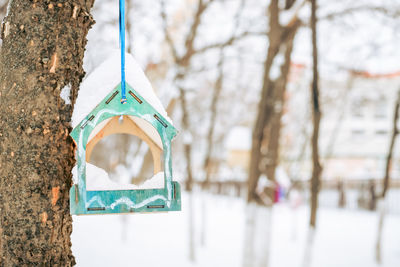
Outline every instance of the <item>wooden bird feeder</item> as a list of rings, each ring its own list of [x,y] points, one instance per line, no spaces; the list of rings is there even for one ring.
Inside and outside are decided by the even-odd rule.
[[[121,104],[121,84],[111,91],[70,133],[77,146],[77,170],[78,181],[70,188],[70,212],[75,215],[142,212],[179,211],[181,207],[181,197],[179,184],[172,180],[171,147],[171,141],[178,132],[169,121],[165,118],[145,99],[126,82],[127,104]],[[148,144],[153,157],[155,174],[164,169],[164,188],[123,190],[101,190],[91,191],[87,190],[86,164],[90,159],[94,146],[104,137],[120,133],[135,135]]]

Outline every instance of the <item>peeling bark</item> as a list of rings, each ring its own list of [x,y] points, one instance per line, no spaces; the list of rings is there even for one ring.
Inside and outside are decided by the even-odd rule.
[[[0,146],[1,157],[0,166],[0,184],[1,266],[72,266],[75,262],[71,249],[70,235],[72,231],[72,220],[69,214],[69,190],[72,180],[71,170],[75,162],[73,141],[69,136],[71,116],[79,85],[84,74],[82,63],[87,33],[94,21],[89,13],[94,1],[65,1],[49,4],[44,1],[32,1],[12,0],[8,16],[4,20],[2,36],[3,41],[0,57]],[[71,105],[66,105],[60,97],[60,92],[67,84],[71,84]],[[4,25],[9,25],[5,33]]]

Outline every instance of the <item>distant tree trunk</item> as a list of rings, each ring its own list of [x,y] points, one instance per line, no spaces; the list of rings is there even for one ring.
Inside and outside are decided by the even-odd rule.
[[[131,183],[135,184],[140,183],[150,178],[152,176],[148,176],[153,173],[153,158],[150,149],[149,150],[148,148],[143,157],[143,162],[137,175],[131,177]],[[177,102],[175,98],[173,98],[168,105],[166,110],[170,117],[171,116],[174,110],[176,102]],[[135,157],[140,156],[140,151],[143,144],[142,140],[138,140],[137,144],[137,148],[134,154]]]
[[[273,210],[269,207],[259,205],[253,202],[247,205],[246,212],[246,222],[244,243],[243,248],[244,248],[242,266],[245,267],[254,267],[256,266],[269,267],[270,257],[272,233],[272,222]]]
[[[154,173],[153,174],[154,166],[153,157],[149,148],[146,152],[144,155],[142,164],[139,173],[135,176],[137,177],[133,177],[132,181],[133,181],[138,184],[142,183],[143,182],[152,177]],[[143,141],[142,143],[138,145],[140,146],[143,145]]]
[[[192,190],[193,186],[192,161],[192,137],[189,138],[182,137],[185,139],[191,139],[189,140],[184,140],[184,156],[186,160],[186,166],[185,170],[187,179],[186,180],[186,184],[185,188],[189,193],[189,209],[188,207],[189,215],[189,258],[193,263],[196,260],[194,234],[195,232],[194,217],[194,198]],[[189,127],[189,117],[185,91],[180,87],[180,100],[182,112],[182,125],[183,129],[186,133],[186,135],[191,135]]]
[[[280,118],[281,108],[276,108],[276,101],[283,99],[290,65],[290,61],[294,37],[300,25],[300,21],[297,16],[297,11],[287,26],[281,26],[279,22],[279,9],[278,0],[271,0],[268,9],[269,26],[268,39],[268,50],[264,65],[263,83],[256,121],[253,129],[251,155],[249,168],[247,201],[248,203],[246,217],[244,249],[243,254],[243,267],[258,266],[267,266],[269,261],[270,241],[270,230],[272,210],[258,204],[266,205],[266,202],[257,194],[257,185],[261,174],[266,172],[270,165],[269,172],[275,173],[274,164],[269,164],[271,158],[275,158],[277,162],[278,149],[279,129],[273,129],[271,122],[274,119],[275,125],[280,123]],[[280,53],[285,61],[279,65],[274,61]],[[280,72],[276,77],[272,77],[271,71],[274,68]],[[261,242],[262,246],[260,250],[254,247]],[[272,193],[268,198],[273,199]],[[271,156],[272,152],[276,155]],[[262,231],[266,231],[264,235]]]
[[[345,207],[346,203],[346,202],[345,185],[343,181],[344,180],[339,180],[338,185],[338,195],[339,193],[338,207],[343,208]]]
[[[317,0],[311,0],[311,21],[310,21],[312,33],[312,43],[313,51],[312,49],[313,63],[313,77],[311,89],[311,103],[313,126],[313,131],[311,139],[312,153],[312,160],[313,166],[310,187],[311,194],[310,205],[311,209],[309,226],[303,261],[303,267],[311,267],[314,244],[316,229],[316,225],[318,202],[318,197],[320,185],[320,178],[322,170],[322,166],[320,165],[319,152],[319,131],[321,115],[319,96],[319,88],[318,84],[319,80],[318,73],[318,58],[317,35],[317,31],[316,27],[317,23],[316,13],[317,5]]]
[[[221,49],[220,54],[218,65],[218,76],[213,89],[213,93],[211,101],[210,112],[211,112],[210,119],[210,123],[207,135],[207,145],[204,163],[203,167],[205,174],[205,178],[203,186],[203,197],[201,201],[201,222],[200,243],[204,246],[206,242],[207,216],[207,192],[209,188],[210,178],[213,168],[212,155],[214,143],[214,131],[217,118],[218,103],[222,89],[223,85],[223,81],[224,75],[223,71],[224,49]]]
[[[194,46],[194,42],[197,37],[198,29],[201,23],[202,16],[212,2],[213,0],[208,1],[198,0],[196,6],[193,19],[190,25],[190,29],[185,39],[184,43],[185,51],[183,55],[179,56],[168,29],[167,15],[165,6],[167,1],[163,0],[160,0],[161,8],[161,16],[163,24],[165,39],[170,49],[176,68],[180,70],[175,76],[173,80],[178,83],[184,80],[188,72],[191,60],[196,53]],[[183,145],[184,155],[186,163],[186,189],[189,193],[188,223],[189,225],[189,258],[193,263],[196,259],[194,235],[195,235],[193,194],[192,189],[194,180],[192,170],[192,140],[187,140],[192,138],[190,130],[190,116],[186,96],[185,88],[179,87],[179,97],[182,113],[182,123],[184,144]],[[175,99],[172,99],[170,105],[171,113],[175,106]],[[185,135],[190,138],[185,138]]]
[[[317,22],[316,13],[317,3],[316,5],[316,0],[311,0],[311,22],[312,36],[313,58],[313,79],[311,89],[311,97],[313,124],[313,131],[311,143],[312,145],[312,157],[313,167],[311,181],[311,202],[310,225],[312,228],[316,228],[316,219],[318,204],[318,196],[320,185],[320,177],[322,170],[322,166],[320,165],[319,152],[319,133],[321,114],[319,98],[319,88],[318,81],[319,83],[318,72],[318,58],[317,35],[317,31],[316,26]]]
[[[245,246],[243,259],[243,267],[252,266],[268,266],[269,260],[271,232],[270,230],[271,226],[272,209],[264,207],[251,201],[252,204],[248,206],[250,212],[246,214],[245,237]],[[293,46],[293,38],[288,43],[285,52],[285,61],[282,67],[282,76],[286,77],[288,73],[290,64],[290,57]],[[254,249],[255,247],[254,240],[262,240],[262,254],[258,256]],[[283,95],[285,90],[282,88],[286,86],[286,79],[278,79],[279,82],[276,83],[277,89]],[[272,130],[270,131],[279,136],[279,130]],[[277,147],[271,144],[271,145],[277,154],[278,148]],[[262,214],[267,215],[267,216],[260,218],[256,218]],[[280,122],[280,117],[279,115],[275,117]],[[276,137],[275,141],[278,142],[279,137]],[[260,236],[262,232],[266,231],[264,235]],[[262,225],[257,228],[257,223]],[[257,259],[252,259],[254,257]]]
[[[70,235],[72,231],[72,221],[69,211],[69,191],[72,180],[71,170],[75,162],[73,140],[68,136],[71,129],[70,123],[73,107],[81,80],[84,75],[82,65],[87,33],[94,21],[89,13],[94,1],[34,1],[12,0],[8,14],[2,23],[1,36],[3,41],[0,57],[0,150],[1,154],[0,169],[0,244],[1,266],[72,266],[75,262],[71,249]],[[73,105],[66,105],[60,97],[60,92],[65,86],[70,87],[70,98]]]
[[[389,148],[388,153],[386,157],[385,174],[384,173],[383,186],[382,192],[379,197],[384,199],[386,195],[390,185],[390,174],[392,163],[393,154],[396,140],[396,138],[399,132],[399,130],[397,126],[397,122],[399,118],[400,98],[400,90],[399,90],[393,113],[392,133]]]
[[[350,77],[348,78],[344,94],[341,96],[341,100],[340,107],[338,107],[338,113],[339,115],[337,119],[333,130],[331,133],[324,158],[326,163],[332,158],[334,154],[334,150],[336,143],[337,138],[341,130],[341,127],[344,121],[344,119],[346,115],[346,107],[348,103],[349,95],[353,87],[355,77],[354,73],[350,71]]]
[[[279,77],[275,79],[271,78],[271,70],[274,64],[274,60],[279,53],[287,54],[295,35],[300,24],[297,13],[287,25],[283,27],[279,22],[279,9],[278,0],[271,0],[268,10],[269,16],[269,31],[268,35],[269,45],[264,66],[263,84],[256,121],[253,129],[251,155],[250,160],[248,183],[248,202],[258,202],[259,198],[256,193],[256,189],[259,178],[262,172],[265,171],[265,166],[270,160],[268,150],[268,129],[272,129],[270,125],[274,112],[275,102],[274,95],[279,83],[283,83],[281,88],[286,85],[286,81],[290,62],[290,52],[288,57],[285,56],[285,62],[280,68],[280,73]],[[276,171],[271,169],[268,169],[270,173]]]
[[[281,127],[281,121],[284,109],[286,88],[287,86],[287,78],[289,74],[291,59],[291,55],[293,47],[294,35],[293,38],[287,41],[287,45],[286,49],[284,53],[284,62],[281,68],[281,76],[274,84],[275,89],[274,96],[274,109],[273,107],[271,122],[264,131],[267,132],[267,136],[265,136],[265,145],[267,149],[265,153],[265,158],[267,159],[265,162],[265,172],[269,180],[274,181],[276,180],[275,173],[278,165],[279,159],[279,150]]]
[[[400,90],[398,94],[393,113],[392,133],[388,153],[386,159],[386,164],[384,177],[383,182],[383,186],[382,193],[378,196],[379,202],[378,206],[379,208],[379,215],[378,232],[376,246],[376,260],[379,264],[382,260],[381,253],[382,233],[384,221],[385,213],[384,201],[388,190],[390,185],[390,172],[391,168],[394,149],[395,144],[397,135],[398,135],[399,131],[397,124],[399,118],[400,98]]]
[[[210,183],[210,178],[212,167],[212,155],[214,135],[215,124],[217,120],[218,100],[219,100],[222,89],[223,77],[223,60],[224,54],[223,49],[221,49],[220,54],[220,58],[218,63],[218,67],[219,71],[218,75],[213,92],[210,109],[211,114],[210,117],[210,123],[207,135],[207,143],[206,154],[203,166],[206,175],[204,183],[207,190],[209,181]]]
[[[315,231],[316,229],[311,227],[311,228],[308,229],[306,241],[304,256],[302,264],[303,267],[308,267],[312,266],[312,257],[313,247],[315,236]]]
[[[192,192],[193,184],[192,162],[192,144],[191,135],[189,127],[189,116],[186,98],[186,94],[185,90],[181,89],[180,90],[180,100],[182,111],[182,126],[187,135],[189,135],[184,142],[184,154],[186,161],[186,173],[187,177],[186,184],[186,190],[190,192],[191,190]]]
[[[255,254],[254,241],[256,234],[255,235],[256,215],[256,208],[257,208],[255,203],[249,203],[249,204],[246,209],[246,217],[244,238],[244,244],[243,249],[244,247],[242,267],[250,267],[254,266],[255,258]]]
[[[127,41],[127,51],[128,53],[132,53],[133,47],[133,33],[132,20],[130,16],[134,6],[133,0],[126,0],[126,31],[128,36]]]

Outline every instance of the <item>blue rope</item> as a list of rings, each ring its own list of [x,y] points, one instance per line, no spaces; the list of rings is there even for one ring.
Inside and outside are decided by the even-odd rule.
[[[124,104],[127,102],[126,95],[126,91],[125,70],[125,0],[119,0],[119,34],[121,54],[121,103]]]

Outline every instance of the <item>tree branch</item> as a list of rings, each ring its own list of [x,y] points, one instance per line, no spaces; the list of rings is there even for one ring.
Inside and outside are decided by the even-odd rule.
[[[353,7],[342,10],[328,14],[324,16],[319,17],[319,20],[330,20],[335,19],[338,17],[346,16],[355,12],[369,11],[382,13],[396,19],[400,16],[400,11],[397,9],[389,9],[385,7],[375,6],[359,6],[357,7]]]
[[[220,43],[216,43],[208,45],[198,49],[194,50],[194,53],[203,53],[208,51],[209,50],[213,49],[220,48],[220,49],[231,45],[235,42],[245,38],[249,36],[263,36],[267,35],[267,32],[259,31],[261,32],[252,32],[246,31],[237,36],[233,36],[224,42]]]
[[[161,16],[163,24],[163,28],[165,36],[165,39],[167,43],[171,50],[172,55],[175,62],[178,62],[179,58],[177,52],[170,35],[168,31],[167,14],[166,15],[165,5],[165,1],[163,0],[161,0]]]
[[[378,197],[384,198],[388,190],[389,186],[390,177],[390,173],[394,148],[396,138],[399,132],[399,130],[397,126],[397,122],[399,118],[400,98],[400,91],[399,91],[395,105],[393,117],[393,127],[391,139],[389,147],[389,150],[386,159],[385,175],[383,181],[383,189],[381,195]]]
[[[194,51],[194,41],[197,35],[197,32],[200,25],[202,15],[208,7],[214,0],[210,0],[207,2],[202,1],[204,0],[199,0],[196,12],[194,16],[194,19],[189,32],[186,38],[185,45],[186,52],[185,53],[183,57],[179,59],[179,64],[182,66],[187,66],[189,63],[189,61],[192,56],[195,52]]]

